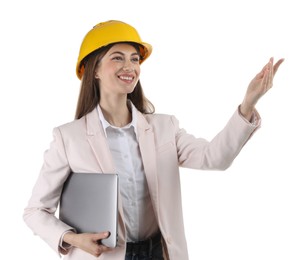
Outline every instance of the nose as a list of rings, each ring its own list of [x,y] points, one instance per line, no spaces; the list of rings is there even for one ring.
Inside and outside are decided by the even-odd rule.
[[[126,60],[123,67],[123,71],[127,72],[131,72],[134,71],[134,67],[132,63],[132,62],[127,60],[127,62]]]

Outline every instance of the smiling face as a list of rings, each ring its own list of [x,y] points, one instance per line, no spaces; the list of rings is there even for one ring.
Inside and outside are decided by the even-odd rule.
[[[133,46],[129,44],[125,43],[119,43],[114,45],[113,45],[100,61],[95,71],[95,76],[99,81],[100,89],[102,97],[110,95],[125,95],[125,96],[133,91],[139,79],[140,73],[140,56],[138,50]]]

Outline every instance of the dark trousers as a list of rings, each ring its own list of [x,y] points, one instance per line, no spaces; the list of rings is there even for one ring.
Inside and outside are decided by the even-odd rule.
[[[126,253],[125,260],[164,260],[163,256],[161,238],[161,233],[159,233],[159,234],[152,238],[147,240],[133,243],[127,243],[127,248]]]

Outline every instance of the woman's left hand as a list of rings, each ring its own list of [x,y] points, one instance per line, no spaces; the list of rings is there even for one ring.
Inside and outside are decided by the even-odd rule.
[[[252,116],[255,106],[260,98],[273,86],[273,79],[279,67],[284,60],[285,59],[282,59],[278,60],[274,65],[273,62],[273,58],[270,58],[269,62],[265,65],[261,71],[253,78],[249,85],[247,89],[247,91],[243,101],[240,107],[240,111],[243,116],[248,120],[250,120]]]

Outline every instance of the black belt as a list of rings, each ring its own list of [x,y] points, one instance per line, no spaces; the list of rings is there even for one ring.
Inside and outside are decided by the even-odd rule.
[[[161,238],[162,236],[160,231],[158,234],[151,238],[146,240],[135,242],[127,242],[126,252],[128,253],[139,254],[139,253],[144,251],[151,252],[152,250],[153,245],[157,244],[157,243],[161,242]]]

